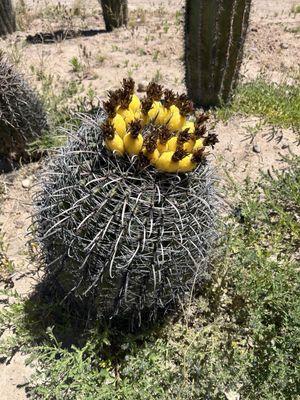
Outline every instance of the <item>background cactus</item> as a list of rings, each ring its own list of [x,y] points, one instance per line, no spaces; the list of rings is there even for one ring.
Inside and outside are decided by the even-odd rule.
[[[208,253],[215,234],[214,221],[216,202],[213,172],[204,160],[190,174],[162,173],[152,165],[142,151],[136,155],[120,153],[118,145],[113,152],[112,146],[107,146],[107,136],[105,132],[111,120],[115,125],[115,129],[121,133],[119,121],[110,110],[112,106],[127,119],[130,108],[122,109],[114,103],[119,98],[125,104],[123,91],[110,92],[110,101],[103,104],[110,113],[102,111],[95,117],[86,119],[78,131],[72,133],[73,138],[52,163],[45,177],[43,188],[37,196],[36,226],[48,276],[62,287],[68,295],[84,300],[102,318],[109,319],[116,317],[131,321],[132,326],[140,325],[145,314],[147,320],[155,320],[159,314],[173,307],[192,293],[206,277],[208,272]],[[154,128],[160,129],[155,123],[159,111],[153,120],[146,123],[140,134],[148,144],[146,138],[153,137]],[[141,100],[142,108],[160,89],[159,85],[149,85],[147,92],[148,98]],[[131,94],[130,106],[137,110],[139,101],[128,87],[133,82],[125,79],[124,86]],[[149,119],[149,114],[138,115],[138,121]],[[158,107],[158,101],[154,101],[154,106]],[[132,121],[127,124],[131,130]],[[133,140],[139,140],[135,134]]]
[[[14,13],[11,0],[1,0],[0,3],[0,36],[1,36],[12,33],[16,30],[16,24],[15,13]]]
[[[107,31],[111,31],[115,28],[118,28],[122,26],[126,26],[128,19],[128,7],[127,0],[101,0],[101,2],[103,13],[104,20]]]
[[[3,54],[0,53],[0,158],[3,165],[7,165],[7,161],[17,161],[21,157],[26,157],[26,144],[42,135],[43,131],[47,128],[47,119],[40,101],[37,96],[22,77],[6,60]]]
[[[228,101],[236,85],[242,60],[244,44],[248,26],[251,0],[186,0],[185,28],[185,61],[186,83],[189,96],[197,106],[202,106],[207,107],[220,105],[220,103]]]

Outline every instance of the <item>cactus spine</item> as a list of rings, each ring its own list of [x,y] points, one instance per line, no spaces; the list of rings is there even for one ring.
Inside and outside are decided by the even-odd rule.
[[[243,49],[247,31],[249,19],[251,0],[186,0],[185,28],[185,61],[186,83],[189,96],[196,105],[205,107],[216,106],[229,101],[233,91],[236,86],[243,55]]]
[[[1,36],[12,33],[16,30],[16,23],[15,16],[12,5],[11,0],[1,0],[0,3],[0,36]]]
[[[26,144],[42,135],[44,130],[47,129],[47,119],[40,101],[37,96],[25,81],[5,59],[0,51],[0,158],[1,164],[7,165],[11,162],[17,161],[21,158],[26,158]]]
[[[104,20],[107,31],[111,31],[115,28],[118,28],[122,26],[127,25],[128,17],[128,7],[127,0],[101,0],[101,2],[103,13]]]

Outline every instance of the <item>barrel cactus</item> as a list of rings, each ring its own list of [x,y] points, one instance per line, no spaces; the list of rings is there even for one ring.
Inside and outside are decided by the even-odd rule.
[[[8,63],[3,54],[0,53],[0,160],[5,164],[23,159],[27,157],[26,149],[27,143],[42,135],[47,126],[47,119],[41,103],[37,96],[20,74],[16,72],[13,66]]]
[[[13,9],[11,0],[1,0],[0,3],[0,36],[3,36],[12,33],[16,30],[16,23],[15,14]]]
[[[216,235],[215,228],[216,198],[214,187],[214,173],[207,162],[207,149],[218,141],[215,134],[206,132],[207,115],[200,113],[195,115],[192,105],[185,95],[178,95],[153,83],[149,84],[145,98],[141,100],[133,93],[134,83],[131,79],[123,81],[123,88],[109,93],[109,98],[95,117],[86,117],[78,131],[73,132],[68,144],[52,162],[45,173],[42,189],[37,195],[36,230],[48,277],[64,289],[66,296],[73,296],[89,305],[101,320],[119,319],[129,321],[132,327],[139,326],[144,319],[153,321],[162,313],[172,309],[195,291],[207,276],[209,269],[209,251]]]
[[[107,31],[111,31],[115,28],[120,28],[118,27],[126,26],[128,21],[128,7],[127,0],[101,0],[103,15],[106,28]]]
[[[186,0],[185,27],[185,60],[186,82],[189,97],[191,98],[196,105],[205,107],[216,106],[229,101],[233,91],[236,86],[243,55],[243,49],[247,31],[249,19],[251,0]]]

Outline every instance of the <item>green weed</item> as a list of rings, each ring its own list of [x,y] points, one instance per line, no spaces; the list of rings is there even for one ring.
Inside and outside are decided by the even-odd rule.
[[[247,115],[254,115],[262,118],[266,123],[277,126],[286,127],[290,127],[299,130],[300,126],[300,90],[299,79],[297,79],[294,85],[289,85],[285,83],[278,85],[274,83],[269,83],[262,79],[257,79],[255,81],[240,85],[234,98],[230,106],[221,108],[217,110],[217,116],[222,119],[227,119],[235,113]]]

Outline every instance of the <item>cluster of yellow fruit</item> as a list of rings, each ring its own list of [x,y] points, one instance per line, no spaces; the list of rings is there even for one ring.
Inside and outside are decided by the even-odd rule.
[[[208,118],[206,114],[195,115],[192,102],[184,94],[179,95],[168,89],[163,90],[162,86],[152,82],[148,85],[145,98],[140,100],[134,92],[135,82],[131,78],[123,80],[122,89],[108,92],[109,98],[103,105],[108,117],[101,127],[107,149],[122,155],[137,156],[148,162],[160,171],[170,173],[188,172],[194,170],[203,159],[205,155],[204,151],[207,146],[212,146],[219,141],[214,133],[206,134],[205,122]],[[193,117],[194,121],[187,119]]]

